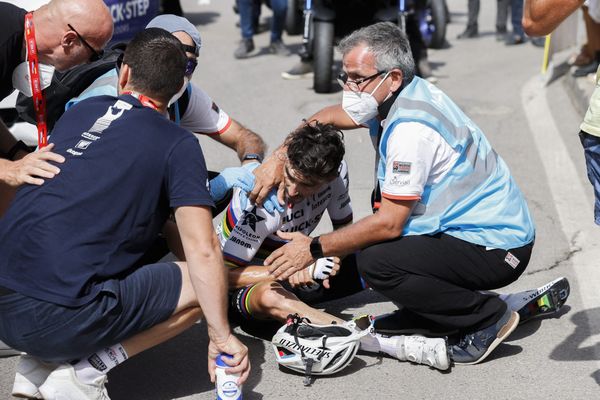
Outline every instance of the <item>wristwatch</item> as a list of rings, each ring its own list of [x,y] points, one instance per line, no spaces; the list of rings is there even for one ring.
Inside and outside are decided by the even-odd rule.
[[[245,154],[242,160],[242,162],[250,160],[255,160],[259,162],[260,163],[262,163],[263,159],[263,158],[260,154],[254,153],[248,153],[246,154]]]
[[[314,260],[324,257],[323,251],[322,248],[320,241],[320,236],[315,236],[312,240],[310,244],[310,252]]]

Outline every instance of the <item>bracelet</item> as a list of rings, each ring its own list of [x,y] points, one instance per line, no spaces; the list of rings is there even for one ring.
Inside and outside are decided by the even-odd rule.
[[[19,140],[11,148],[6,154],[6,158],[10,160],[13,160],[16,154],[20,151],[24,151],[28,153],[30,153],[30,149],[29,148],[23,141]]]

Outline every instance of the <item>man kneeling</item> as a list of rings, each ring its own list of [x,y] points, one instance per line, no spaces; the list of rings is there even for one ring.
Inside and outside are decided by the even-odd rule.
[[[276,232],[302,232],[308,235],[315,229],[326,210],[335,229],[352,222],[352,207],[348,192],[349,184],[347,165],[343,160],[344,148],[341,132],[331,125],[316,123],[307,123],[289,135],[284,144],[287,148],[283,179],[287,206],[283,212],[271,214],[261,207],[248,202],[243,191],[235,188],[233,196],[217,232],[223,248],[225,263],[229,268],[229,288],[236,288],[230,294],[230,309],[244,318],[262,320],[271,318],[284,323],[289,314],[298,314],[316,324],[345,323],[341,319],[314,308],[309,305],[339,298],[356,293],[365,287],[357,271],[355,254],[348,255],[341,260],[336,257],[323,257],[283,282],[275,281],[260,260],[266,258],[271,252],[286,243]],[[403,336],[385,337],[381,335],[368,335],[361,340],[361,349],[368,351],[382,351],[401,360],[408,360],[429,365],[439,369],[447,369],[449,365],[446,345],[444,338],[426,338],[422,336]]]

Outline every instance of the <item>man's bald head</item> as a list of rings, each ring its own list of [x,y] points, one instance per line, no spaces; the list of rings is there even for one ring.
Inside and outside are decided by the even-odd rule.
[[[65,70],[79,64],[85,63],[92,56],[92,51],[82,42],[81,37],[97,52],[104,48],[112,36],[113,30],[113,21],[109,9],[102,0],[54,0],[34,12],[34,24],[36,31],[36,40],[42,61],[53,65],[59,70]],[[71,30],[68,25],[72,26],[76,31]]]

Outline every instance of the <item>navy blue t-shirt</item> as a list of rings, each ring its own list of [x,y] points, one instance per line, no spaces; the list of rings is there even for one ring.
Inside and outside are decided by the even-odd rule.
[[[155,110],[142,106],[134,96],[127,95],[119,97],[99,96],[84,100],[66,112],[55,126],[51,139],[57,153],[65,156],[66,162],[60,165],[61,172],[41,186],[24,186],[18,193],[6,215],[0,221],[0,285],[31,297],[68,306],[82,305],[91,300],[102,289],[102,282],[129,270],[148,249],[158,235],[172,208],[183,206],[212,206],[204,158],[197,140],[191,133],[177,126]]]

